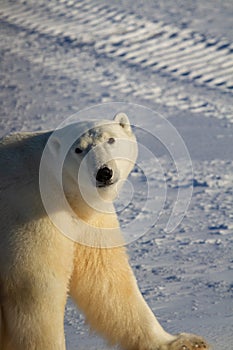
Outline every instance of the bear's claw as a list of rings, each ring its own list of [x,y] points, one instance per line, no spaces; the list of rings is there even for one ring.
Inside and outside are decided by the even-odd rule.
[[[169,350],[206,350],[210,349],[210,348],[206,341],[202,338],[195,335],[182,333],[178,335],[176,339],[169,344],[168,349]]]

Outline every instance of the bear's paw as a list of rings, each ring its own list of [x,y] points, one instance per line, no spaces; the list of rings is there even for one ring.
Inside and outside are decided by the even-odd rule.
[[[171,342],[166,346],[161,349],[162,350],[210,350],[210,347],[205,340],[201,337],[192,334],[182,333],[177,335],[176,339]]]

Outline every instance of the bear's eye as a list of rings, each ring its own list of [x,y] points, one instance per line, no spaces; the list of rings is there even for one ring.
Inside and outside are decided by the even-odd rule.
[[[76,154],[80,154],[84,151],[80,148],[78,147],[76,149],[75,147],[75,152]]]
[[[116,140],[112,137],[111,136],[108,140],[109,145],[110,144],[113,144],[115,141]]]

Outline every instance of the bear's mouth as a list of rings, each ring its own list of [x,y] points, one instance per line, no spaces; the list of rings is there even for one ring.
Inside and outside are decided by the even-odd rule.
[[[97,188],[101,188],[108,187],[115,184],[116,181],[112,181],[100,182],[96,181],[96,186]]]

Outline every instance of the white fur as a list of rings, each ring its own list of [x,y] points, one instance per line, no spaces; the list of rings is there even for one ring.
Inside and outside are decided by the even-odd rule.
[[[68,292],[85,315],[91,327],[99,332],[112,344],[119,344],[123,349],[134,350],[180,350],[184,344],[188,350],[194,350],[198,344],[200,350],[205,348],[201,338],[190,335],[173,336],[164,331],[141,296],[128,260],[124,247],[104,248],[97,247],[112,243],[113,237],[109,240],[104,229],[108,228],[120,236],[119,224],[111,202],[117,194],[117,186],[126,179],[135,162],[137,154],[137,145],[126,115],[121,113],[116,116],[114,121],[89,122],[66,127],[53,134],[49,132],[12,135],[2,140],[0,146],[0,211],[1,215],[0,232],[0,350],[65,350],[63,320],[66,300]],[[63,173],[63,181],[66,198],[76,216],[80,237],[91,239],[94,246],[83,245],[73,241],[60,232],[50,220],[45,210],[41,199],[39,185],[39,170],[42,153],[48,140],[48,156],[46,165],[50,171],[48,177],[53,180],[54,188],[60,182],[56,166],[67,151],[64,139],[79,135],[79,140],[74,143],[65,158]],[[110,186],[96,189],[95,178],[98,169],[105,164],[112,168],[114,183]],[[51,200],[51,208],[61,220],[65,214],[59,211],[59,203],[54,196]],[[77,147],[83,148],[82,155],[75,152]],[[109,138],[116,138],[115,143],[108,143]],[[104,212],[103,208],[110,208],[108,214]],[[91,132],[86,130],[95,127]]]

